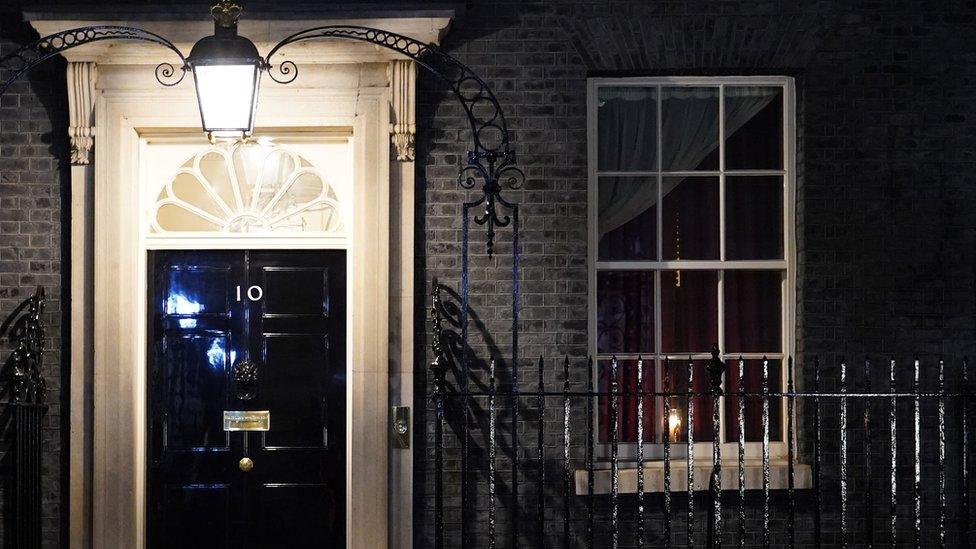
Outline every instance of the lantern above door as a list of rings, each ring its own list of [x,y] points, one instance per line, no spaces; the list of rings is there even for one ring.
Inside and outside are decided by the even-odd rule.
[[[238,20],[242,11],[241,6],[229,1],[223,1],[213,6],[210,12],[214,19],[214,34],[203,38],[196,42],[187,59],[187,65],[193,75],[200,111],[203,130],[212,141],[218,138],[246,138],[252,134],[261,74],[266,65],[252,41],[238,34]]]

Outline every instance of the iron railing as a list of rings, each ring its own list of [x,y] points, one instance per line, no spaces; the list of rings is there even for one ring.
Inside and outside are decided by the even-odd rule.
[[[46,385],[41,372],[45,339],[43,318],[45,295],[43,288],[38,288],[35,294],[21,303],[0,327],[0,337],[6,336],[13,350],[3,367],[4,393],[7,404],[5,434],[13,438],[7,446],[12,453],[10,486],[12,494],[8,499],[12,504],[12,532],[5,532],[5,541],[18,549],[32,549],[41,547],[42,519],[41,489],[42,477],[42,419],[47,409],[45,402]]]
[[[609,384],[596,387],[593,361],[562,360],[553,372],[540,357],[533,386],[512,378],[499,359],[488,359],[482,368],[461,365],[453,350],[458,338],[444,326],[445,309],[435,285],[431,407],[433,443],[433,532],[429,543],[437,547],[808,547],[970,547],[970,430],[972,415],[968,360],[885,360],[882,368],[868,359],[859,360],[856,377],[853,364],[841,359],[827,368],[814,358],[803,371],[806,389],[798,389],[792,357],[785,360],[783,384],[771,385],[770,361],[763,360],[761,390],[745,390],[743,359],[724,360],[716,350],[707,365],[707,389],[695,391],[696,369],[688,362],[686,391],[644,391],[644,361],[609,360]],[[623,399],[637,400],[632,412],[638,440],[645,440],[645,409],[661,403],[667,419],[673,402],[683,403],[682,420],[693,427],[697,406],[710,403],[711,442],[694,443],[694,427],[678,445],[668,433],[655,445],[627,443],[619,438]],[[760,402],[762,438],[756,443],[745,440],[746,401]],[[784,424],[778,445],[785,446],[785,460],[771,458],[774,407],[780,407]],[[636,365],[636,386],[622,389],[617,370]],[[601,398],[610,426],[601,441],[595,431]],[[721,442],[722,422],[731,418],[738,423],[734,440]],[[727,392],[722,382],[738,376],[737,390]],[[757,449],[756,467],[747,456],[749,449]],[[662,451],[661,456],[646,456],[645,447]],[[723,421],[719,410],[735,400]],[[762,471],[756,482],[746,478],[755,470]],[[955,375],[948,386],[947,364]],[[734,475],[723,475],[723,468],[734,468]],[[647,471],[663,472],[648,480]],[[630,486],[620,486],[626,472]]]

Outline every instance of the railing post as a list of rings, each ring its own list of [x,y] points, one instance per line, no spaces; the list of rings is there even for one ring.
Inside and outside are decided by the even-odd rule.
[[[664,469],[664,549],[671,549],[672,525],[671,482],[671,435],[672,431],[670,426],[671,410],[671,398],[673,394],[671,390],[670,363],[666,357],[663,362],[664,376],[664,397],[663,401],[665,428],[663,439]]]
[[[444,442],[443,438],[444,424],[445,378],[447,367],[447,360],[442,340],[443,322],[443,307],[438,280],[434,278],[432,282],[432,303],[430,312],[433,326],[433,332],[431,346],[434,358],[430,364],[430,370],[433,375],[433,397],[435,408],[435,446],[434,450],[435,486],[434,518],[435,522],[434,534],[435,538],[435,547],[439,549],[443,547],[444,526],[443,522],[444,510],[443,479],[444,457]]]
[[[10,404],[13,411],[14,437],[14,454],[13,537],[17,548],[34,549],[41,547],[41,483],[42,479],[40,421],[45,409],[46,384],[41,374],[45,342],[44,326],[42,319],[45,302],[44,288],[38,288],[35,294],[23,302],[13,312],[0,330],[8,334],[14,349],[5,366],[10,386],[6,388],[11,396]]]
[[[712,471],[709,483],[712,504],[709,509],[710,517],[708,523],[707,547],[721,547],[721,525],[722,515],[721,492],[721,431],[720,400],[723,395],[723,379],[726,366],[720,357],[719,349],[716,343],[711,350],[712,355],[707,365],[707,369],[709,377],[709,390],[712,400]],[[694,451],[690,447],[688,451]]]

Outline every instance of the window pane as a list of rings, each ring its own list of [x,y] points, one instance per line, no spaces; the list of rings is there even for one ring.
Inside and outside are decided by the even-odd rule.
[[[638,397],[634,394],[617,397],[618,442],[636,443],[637,438],[637,409]],[[638,360],[618,360],[617,371],[618,393],[634,393],[638,392],[637,377]],[[644,442],[653,442],[657,441],[656,414],[653,397],[649,396],[644,398],[643,415]],[[599,397],[599,440],[603,443],[609,443],[612,421],[609,396]],[[598,392],[611,392],[610,379],[612,371],[612,364],[610,360],[601,360],[599,363]],[[643,365],[643,388],[646,393],[654,393],[654,360],[644,360]]]
[[[604,171],[653,171],[657,169],[656,155],[657,147],[656,137],[657,129],[657,88],[625,87],[599,88],[598,117],[598,169]]]
[[[688,410],[689,399],[686,395],[688,391],[689,361],[672,360],[665,363],[665,369],[663,377],[665,393],[676,394],[680,396],[668,397],[670,408],[667,417],[662,417],[660,426],[662,439],[668,432],[671,442],[687,442]],[[709,442],[713,440],[712,423],[713,399],[706,397],[693,397],[694,406],[693,414],[695,442]],[[703,393],[709,390],[706,360],[694,360],[693,365],[693,393]]]
[[[783,219],[783,179],[778,176],[762,176],[760,177],[728,177],[726,181],[726,258],[732,260],[761,259],[782,259],[784,255]]]
[[[597,274],[597,351],[602,354],[619,353],[654,353],[654,274],[649,271],[602,271]]]
[[[729,271],[724,272],[724,295],[726,353],[776,353],[782,351],[782,316],[781,289],[783,273],[779,271]]]
[[[665,259],[719,259],[719,190],[718,177],[664,177],[663,182],[663,217],[662,222],[663,232],[662,245]]]
[[[717,272],[713,271],[687,270],[661,271],[662,340],[663,352],[670,353],[708,352],[717,341]]]
[[[655,177],[604,177],[599,179],[598,190],[598,210],[599,260],[657,260],[656,240],[657,206],[657,181]]]
[[[744,360],[743,378],[744,392],[748,394],[744,399],[744,428],[746,442],[761,442],[763,438],[762,415],[762,390],[763,360]],[[739,360],[727,361],[726,378],[727,395],[725,409],[726,442],[737,442],[739,432],[738,417],[739,399],[736,395],[739,389],[738,377]],[[769,432],[771,441],[782,441],[783,397],[771,397],[769,409]],[[769,392],[780,392],[782,388],[782,366],[780,360],[769,360],[768,364]]]
[[[662,170],[667,171],[718,170],[719,165],[719,95],[718,88],[704,87],[662,87]]]
[[[725,121],[726,143],[725,155],[726,169],[732,170],[743,169],[783,169],[783,89],[779,87],[725,87]]]

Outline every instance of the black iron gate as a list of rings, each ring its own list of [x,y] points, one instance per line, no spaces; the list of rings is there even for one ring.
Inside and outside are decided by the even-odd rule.
[[[8,452],[12,452],[10,476],[12,494],[7,498],[13,507],[12,532],[5,533],[5,541],[20,549],[32,549],[41,547],[41,493],[42,419],[47,409],[45,402],[45,383],[41,374],[45,337],[42,315],[44,310],[45,296],[43,288],[38,288],[35,294],[20,304],[0,327],[0,337],[6,337],[13,350],[3,367],[4,390],[7,403],[5,432],[9,441]]]

